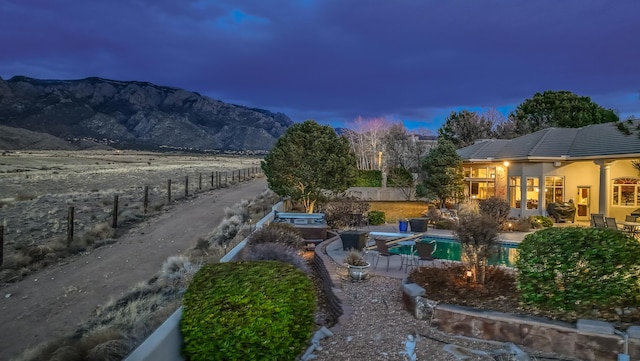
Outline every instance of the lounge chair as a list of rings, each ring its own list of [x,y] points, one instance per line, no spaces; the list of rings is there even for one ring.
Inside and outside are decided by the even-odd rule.
[[[436,259],[433,256],[433,252],[435,252],[436,246],[436,241],[432,242],[416,242],[417,259],[420,265],[424,265],[424,261],[432,261]]]
[[[389,268],[390,257],[395,256],[400,256],[402,255],[390,253],[389,250],[388,245],[387,245],[385,240],[381,239],[375,239],[376,246],[378,253],[378,257],[377,257],[374,265],[374,269],[376,269],[380,257],[386,257],[387,259],[387,265],[386,272],[387,270],[388,272]],[[402,264],[401,267],[402,269]]]
[[[599,228],[605,228],[607,227],[605,219],[603,214],[593,214],[592,213],[591,218],[592,227]]]
[[[615,218],[611,217],[605,217],[606,228],[619,230],[617,229],[619,229],[617,224]]]

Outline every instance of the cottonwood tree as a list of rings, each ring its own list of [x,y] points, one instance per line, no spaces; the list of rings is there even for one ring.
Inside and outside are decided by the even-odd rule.
[[[292,125],[279,139],[260,164],[267,178],[269,188],[281,196],[287,196],[296,201],[301,201],[307,213],[313,213],[316,202],[324,197],[326,193],[338,193],[343,192],[355,183],[357,167],[355,157],[346,138],[337,135],[335,131],[329,126],[320,125],[312,120]]]
[[[379,155],[383,148],[383,144],[382,139],[387,132],[391,124],[386,118],[379,117],[373,118],[364,118],[359,116],[349,124],[350,131],[348,132],[348,136],[352,149],[356,156],[358,169],[365,170],[381,170],[382,166]]]
[[[551,127],[577,128],[592,124],[598,124],[619,121],[619,118],[612,109],[606,109],[595,103],[589,97],[580,96],[568,91],[546,91],[542,93],[535,93],[533,97],[525,100],[510,114],[509,119],[510,124],[505,123],[499,131],[498,138],[511,138],[527,134]]]
[[[438,200],[441,207],[445,206],[447,200],[451,199],[457,201],[461,199],[464,187],[464,180],[462,164],[462,160],[457,153],[454,144],[445,140],[439,140],[435,147],[431,148],[422,163],[422,181],[418,189],[418,195]]]

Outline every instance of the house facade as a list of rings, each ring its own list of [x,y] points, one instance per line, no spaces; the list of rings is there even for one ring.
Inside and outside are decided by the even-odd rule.
[[[640,171],[633,166],[634,162],[640,161],[640,137],[636,134],[626,135],[618,129],[615,123],[606,123],[577,128],[550,128],[509,140],[494,139],[478,141],[473,145],[457,150],[463,161],[465,177],[465,198],[470,199],[484,199],[494,196],[507,200],[511,207],[511,217],[527,217],[533,215],[547,215],[547,205],[556,202],[573,202],[576,207],[576,221],[589,221],[591,213],[601,213],[621,221],[628,215],[640,212]],[[640,125],[640,119],[629,124],[632,129]]]

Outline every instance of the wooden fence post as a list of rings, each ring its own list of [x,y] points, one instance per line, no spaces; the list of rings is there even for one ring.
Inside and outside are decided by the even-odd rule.
[[[0,225],[0,266],[2,266],[3,262],[3,257],[4,239],[4,225]]]
[[[185,176],[185,197],[189,196],[188,195],[188,184],[189,186],[188,180],[188,176]]]
[[[70,247],[74,237],[74,208],[75,207],[72,206],[68,207],[67,228],[67,247]]]
[[[171,179],[168,179],[167,184],[167,203],[170,203],[171,201]]]
[[[235,171],[232,170],[231,174],[232,172],[232,178],[231,182],[233,183],[235,180]]]
[[[214,188],[214,172],[211,172],[211,188]]]
[[[119,197],[118,195],[114,195],[113,210],[112,224],[112,228],[117,228],[118,214],[118,205]]]
[[[199,173],[199,185],[198,189],[201,190],[202,190],[202,173]]]
[[[148,209],[148,202],[149,188],[148,186],[144,186],[144,198],[143,200],[144,214],[146,214]]]

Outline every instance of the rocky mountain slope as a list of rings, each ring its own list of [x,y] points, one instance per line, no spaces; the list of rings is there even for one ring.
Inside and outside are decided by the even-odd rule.
[[[159,86],[145,82],[109,80],[95,77],[78,80],[43,80],[17,76],[7,80],[0,79],[0,125],[26,129],[51,135],[67,141],[94,140],[119,148],[140,148],[149,149],[168,148],[210,150],[247,150],[258,151],[270,149],[277,139],[293,122],[284,114],[225,103],[196,93],[176,88]],[[34,139],[25,143],[35,143]]]

